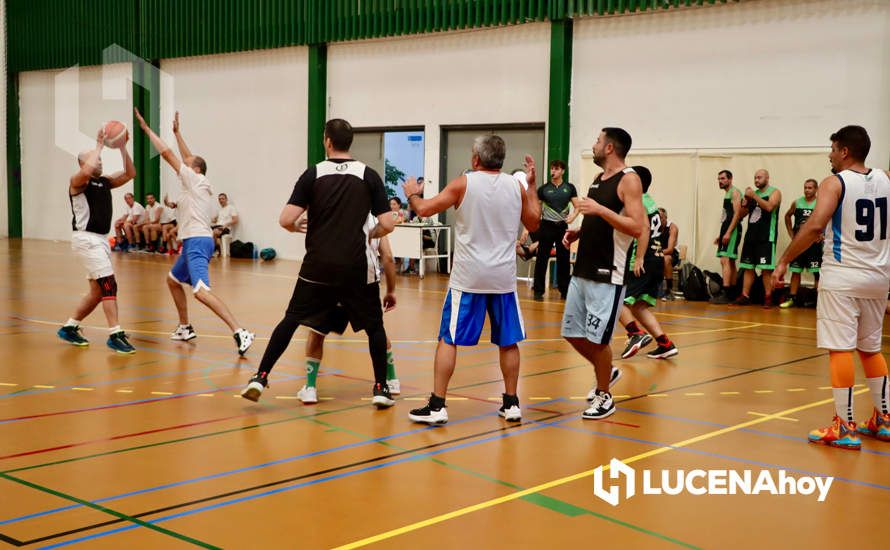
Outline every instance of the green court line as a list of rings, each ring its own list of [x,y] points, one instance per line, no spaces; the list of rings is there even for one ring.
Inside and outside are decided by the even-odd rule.
[[[214,549],[221,550],[220,547],[215,546],[174,531],[141,520],[111,509],[83,499],[78,498],[26,480],[0,473],[0,478],[8,480],[28,487],[93,509],[98,511],[130,522],[138,525],[175,538],[194,545],[209,549]]]
[[[589,515],[681,546],[696,550],[701,550],[701,548],[646,528],[603,514],[539,493],[534,493],[520,498],[530,503],[569,517],[577,517],[585,515]],[[527,488],[502,480],[432,457],[426,457],[425,459],[450,469],[503,486],[519,491]],[[326,427],[333,431],[343,432],[367,441],[378,439],[330,423],[315,419],[309,420]],[[406,449],[393,444],[388,441],[377,441],[384,446],[399,451],[405,451]]]

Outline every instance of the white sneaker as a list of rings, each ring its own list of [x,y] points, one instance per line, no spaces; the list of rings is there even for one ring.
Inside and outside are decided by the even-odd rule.
[[[506,420],[513,422],[517,422],[521,421],[522,416],[521,409],[518,405],[514,405],[505,409],[503,408],[498,410],[498,414]]]
[[[609,387],[612,388],[622,376],[622,371],[613,365],[610,378],[610,383]],[[596,394],[596,385],[587,393],[586,399],[588,402],[592,402]]]
[[[183,325],[178,326],[176,330],[172,333],[170,339],[177,341],[188,341],[195,338],[197,336],[191,324],[183,326]]]
[[[305,385],[298,391],[297,396],[303,404],[314,404],[318,402],[317,393],[316,387],[310,387]]]
[[[249,348],[253,342],[256,335],[242,328],[237,330],[233,335],[233,337],[238,347],[238,351],[239,355],[243,355]]]
[[[417,423],[434,424],[444,424],[448,422],[448,415],[445,406],[438,410],[432,410],[428,405],[421,408],[412,410],[408,415],[410,420]]]
[[[386,381],[390,391],[391,395],[400,395],[401,391],[400,390],[400,383],[398,379],[391,379]]]
[[[268,386],[267,380],[258,374],[252,377],[246,387],[242,390],[241,395],[244,398],[254,402],[258,401],[263,392],[264,388]]]
[[[582,419],[592,419],[596,420],[605,418],[615,413],[615,406],[611,394],[607,392],[600,392],[595,395],[590,407],[582,412]]]

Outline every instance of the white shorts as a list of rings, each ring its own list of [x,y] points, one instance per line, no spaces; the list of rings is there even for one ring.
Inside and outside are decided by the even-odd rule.
[[[72,234],[71,245],[72,249],[87,272],[88,279],[95,280],[113,275],[113,270],[111,260],[111,251],[108,241],[103,237],[95,233],[79,231]]]
[[[568,290],[562,322],[561,336],[568,338],[585,338],[595,344],[609,344],[618,321],[618,313],[624,298],[624,286],[598,282],[578,277],[572,277]]]
[[[840,351],[857,349],[869,353],[882,351],[882,328],[887,300],[883,298],[858,298],[828,290],[820,289],[818,293],[817,312],[817,347],[825,349]]]

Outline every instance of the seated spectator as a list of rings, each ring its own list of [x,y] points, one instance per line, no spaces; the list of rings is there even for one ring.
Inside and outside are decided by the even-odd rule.
[[[395,222],[397,224],[405,223],[408,219],[408,215],[406,211],[402,208],[402,200],[398,197],[392,197],[389,201],[391,211],[392,211]]]
[[[117,241],[116,249],[127,252],[129,248],[138,244],[138,234],[135,230],[136,226],[143,217],[145,212],[143,206],[135,201],[133,193],[125,193],[124,198],[127,207],[123,216],[115,221],[114,228]]]
[[[537,234],[533,233],[530,233],[524,228],[522,234],[516,244],[516,251],[518,256],[524,261],[528,261],[536,257],[538,246]]]
[[[220,249],[220,240],[223,235],[231,234],[232,230],[239,220],[237,211],[234,206],[230,204],[225,193],[220,193],[218,197],[218,201],[221,207],[217,215],[212,221],[212,226],[213,234],[216,250]]]
[[[166,223],[162,221],[162,241],[167,253],[170,255],[176,254],[181,246],[178,242],[178,230],[176,218],[176,214],[177,204],[169,200],[168,196],[164,195],[165,212],[168,213],[170,221]],[[162,220],[165,219],[162,214]]]
[[[157,202],[153,193],[148,193],[146,197],[145,215],[142,222],[136,227],[143,240],[143,243],[147,243],[146,252],[155,252],[157,248],[156,245],[161,229],[160,217],[165,207]]]

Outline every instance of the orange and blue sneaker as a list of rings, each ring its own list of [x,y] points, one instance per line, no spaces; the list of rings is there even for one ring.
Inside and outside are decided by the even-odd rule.
[[[872,437],[882,441],[890,441],[890,414],[885,413],[881,413],[875,408],[871,417],[859,425],[857,429],[858,433]]]
[[[857,434],[855,422],[847,422],[835,415],[832,425],[822,428],[818,428],[810,432],[808,438],[810,443],[820,443],[840,448],[852,450],[859,450],[861,447],[861,441]]]

